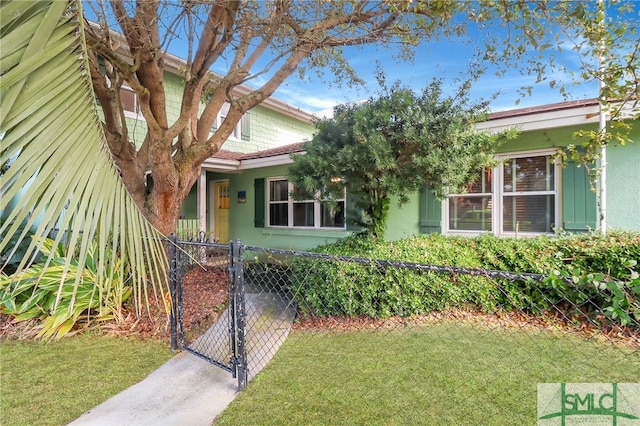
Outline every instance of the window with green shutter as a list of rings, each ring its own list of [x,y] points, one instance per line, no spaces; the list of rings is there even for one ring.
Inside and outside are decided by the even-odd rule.
[[[449,196],[443,205],[435,200],[432,193],[427,189],[423,195],[421,207],[421,226],[424,232],[437,232],[442,225],[442,232],[454,234],[475,235],[485,232],[490,232],[496,235],[507,236],[552,234],[561,222],[559,179],[561,172],[560,168],[554,161],[555,150],[539,150],[499,155],[501,165],[494,168],[483,170],[474,182],[470,183],[462,193]],[[444,216],[440,222],[440,214]]]

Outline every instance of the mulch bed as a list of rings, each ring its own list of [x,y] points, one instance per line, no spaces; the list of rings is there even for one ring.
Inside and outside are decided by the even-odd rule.
[[[185,331],[195,327],[201,328],[214,322],[226,305],[228,298],[228,291],[227,276],[223,267],[201,267],[197,266],[186,272],[183,278],[183,322]],[[128,304],[123,308],[122,319],[120,323],[112,322],[92,326],[103,332],[110,334],[166,339],[170,339],[170,326],[165,306],[162,296],[154,297],[150,294],[150,305],[148,311],[145,307],[142,315],[136,316],[134,305]],[[0,339],[20,339],[33,338],[38,330],[34,327],[35,323],[28,321],[15,323],[9,315],[0,314]]]
[[[309,315],[298,319],[293,326],[293,330],[302,331],[358,331],[382,329],[389,330],[400,330],[417,326],[441,323],[456,323],[482,327],[487,329],[520,330],[535,333],[546,332],[560,334],[569,334],[591,339],[598,339],[635,349],[640,349],[640,330],[636,328],[612,325],[597,327],[585,319],[569,318],[557,312],[543,315],[533,315],[518,311],[514,312],[504,311],[489,313],[476,310],[452,309],[444,311],[438,311],[404,318],[396,316],[383,319],[367,317],[352,317],[342,316],[320,317]]]

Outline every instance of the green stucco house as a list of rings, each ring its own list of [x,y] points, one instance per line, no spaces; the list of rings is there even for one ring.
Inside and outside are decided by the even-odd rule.
[[[522,131],[517,140],[511,141],[500,148],[498,156],[501,160],[499,167],[484,171],[478,181],[469,186],[465,194],[453,195],[444,200],[436,200],[428,187],[411,197],[402,207],[393,202],[385,236],[391,240],[422,233],[437,233],[472,236],[487,232],[506,237],[521,237],[555,233],[561,230],[569,232],[586,232],[599,227],[598,206],[586,169],[573,163],[563,168],[552,161],[557,148],[580,143],[573,136],[575,131],[598,128],[598,100],[591,99],[492,113],[486,122],[477,124],[480,130],[495,131],[509,127],[517,127]],[[219,152],[202,164],[200,177],[182,206],[178,229],[191,236],[203,231],[222,243],[237,238],[246,244],[280,248],[307,249],[335,241],[353,232],[345,212],[350,211],[349,192],[332,208],[318,201],[294,201],[289,195],[294,189],[286,177],[293,153],[302,151],[302,142],[312,139],[315,129],[312,114],[274,98],[270,98],[245,114]],[[640,231],[640,127],[634,126],[630,138],[637,143],[607,147],[607,228]],[[184,82],[180,74],[185,61],[166,53],[164,80],[167,99],[168,118],[171,122],[178,116]],[[135,93],[124,86],[121,93],[129,128],[134,139],[141,143],[146,130]],[[224,120],[226,109],[222,107],[214,127]],[[245,94],[250,88],[241,86],[234,89],[237,95]]]
[[[453,195],[444,200],[436,200],[427,187],[401,207],[393,202],[387,230],[387,239],[397,239],[421,233],[439,233],[471,236],[486,232],[511,238],[553,233],[563,230],[570,232],[584,232],[598,228],[598,206],[585,168],[573,164],[563,167],[553,163],[553,155],[559,147],[578,143],[572,134],[579,129],[597,128],[598,122],[598,105],[596,100],[585,100],[493,113],[487,121],[479,124],[477,128],[489,131],[516,126],[522,131],[520,137],[501,147],[498,156],[502,161],[498,167],[484,172],[465,194]],[[294,189],[286,179],[291,153],[302,151],[301,142],[312,137],[311,115],[274,100],[250,112],[249,140],[230,139],[218,153],[203,164],[200,178],[183,207],[183,217],[223,242],[237,238],[246,244],[282,248],[307,249],[342,238],[352,232],[345,214],[349,209],[349,193],[332,209],[318,201],[294,201],[289,195]],[[607,147],[607,228],[640,231],[640,143]],[[640,142],[640,132],[636,125],[630,139]],[[289,143],[297,136],[297,143]]]

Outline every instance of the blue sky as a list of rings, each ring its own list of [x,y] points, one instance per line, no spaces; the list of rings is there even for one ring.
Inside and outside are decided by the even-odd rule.
[[[484,33],[476,31],[464,39],[444,39],[437,41],[428,41],[417,47],[414,61],[410,63],[402,63],[393,59],[393,51],[391,47],[374,46],[356,47],[345,50],[345,55],[360,77],[368,83],[363,88],[351,88],[320,81],[302,81],[295,75],[289,77],[276,93],[276,97],[308,111],[314,112],[341,103],[365,99],[374,94],[378,87],[375,77],[376,64],[381,64],[388,82],[400,81],[417,91],[426,86],[434,77],[443,78],[446,86],[456,87],[455,79],[465,78],[468,63],[472,60],[474,50],[483,48]],[[570,40],[565,40],[562,56],[556,56],[556,65],[561,65],[567,69],[547,74],[547,79],[537,84],[535,75],[528,75],[517,68],[508,69],[504,75],[496,76],[497,66],[491,66],[473,86],[471,96],[488,99],[497,92],[501,93],[491,103],[491,110],[498,111],[579,99],[594,98],[598,95],[598,82],[579,85],[570,85],[566,98],[556,89],[550,89],[549,80],[569,84],[573,80],[568,71],[579,69],[582,58],[566,47],[571,45]],[[522,96],[521,87],[533,86],[531,95]],[[594,58],[586,59],[595,62]]]
[[[312,82],[300,80],[297,75],[291,76],[276,93],[276,97],[301,108],[313,112],[332,107],[337,104],[368,98],[374,94],[378,87],[375,77],[376,63],[380,63],[389,82],[400,81],[417,91],[423,88],[434,77],[443,78],[446,85],[453,87],[457,78],[464,78],[468,63],[473,57],[473,47],[460,41],[443,40],[438,42],[426,43],[418,47],[416,57],[413,63],[399,63],[392,58],[392,53],[389,49],[376,46],[370,46],[360,49],[354,48],[345,54],[352,65],[367,84],[361,88],[338,87],[334,84],[317,80]],[[496,76],[497,67],[492,67],[473,85],[472,96],[488,99],[496,92],[502,93],[491,104],[491,110],[498,111],[578,99],[593,98],[597,96],[598,89],[597,82],[574,87],[569,90],[569,98],[565,99],[557,89],[550,89],[547,81],[536,84],[536,75],[522,75],[520,69],[510,69],[502,76]],[[562,62],[569,69],[577,69],[579,63],[575,53],[568,51],[563,54]],[[570,82],[571,78],[568,73],[558,72],[548,76],[548,80]],[[534,86],[531,96],[521,96],[517,91],[524,86]]]
[[[309,112],[313,112],[329,109],[338,104],[365,99],[374,95],[378,87],[375,77],[376,66],[379,62],[386,75],[388,84],[398,80],[417,91],[421,89],[435,77],[442,77],[446,85],[453,87],[455,79],[463,77],[475,49],[482,49],[485,34],[475,30],[471,30],[470,36],[465,39],[433,41],[425,43],[417,47],[414,63],[401,63],[392,59],[394,49],[380,46],[350,47],[345,49],[345,56],[361,78],[367,82],[364,87],[354,88],[319,79],[312,72],[306,81],[301,81],[297,74],[290,76],[275,93],[275,97]],[[474,84],[471,96],[488,99],[499,90],[500,94],[491,104],[491,110],[496,111],[581,99],[596,97],[598,90],[597,83],[593,82],[579,86],[571,87],[566,98],[561,95],[558,89],[550,89],[547,80],[537,84],[535,75],[522,75],[521,70],[517,68],[509,69],[503,76],[495,76],[496,67],[492,67]],[[577,70],[581,59],[567,47],[568,43],[565,47],[561,60],[567,70]],[[170,52],[180,57],[186,57],[186,48],[184,42],[174,41]],[[547,79],[570,84],[571,78],[568,72],[557,72]],[[518,91],[524,86],[533,86],[532,95],[523,97]],[[212,70],[221,73],[226,73],[225,64],[221,62],[213,65]],[[261,80],[257,79],[250,85],[256,87]],[[86,7],[85,11],[91,20],[90,8]]]
[[[295,74],[289,77],[276,92],[274,96],[309,112],[329,109],[338,104],[360,100],[373,96],[378,88],[375,76],[376,65],[380,63],[389,84],[398,80],[417,91],[425,87],[434,77],[443,78],[445,86],[456,87],[455,79],[464,78],[468,63],[472,60],[474,51],[484,48],[485,34],[472,28],[466,38],[429,41],[417,47],[414,61],[410,63],[399,62],[393,58],[394,48],[375,45],[345,48],[345,57],[366,83],[364,87],[351,88],[344,84],[340,85],[330,81],[330,75],[322,81],[310,72],[310,77],[303,81]],[[596,82],[569,87],[567,97],[563,97],[558,89],[550,89],[548,80],[569,84],[572,80],[568,70],[579,70],[581,58],[569,48],[573,42],[565,39],[562,56],[556,58],[556,64],[564,66],[566,71],[557,71],[547,76],[547,80],[536,84],[536,76],[523,74],[520,68],[507,69],[506,73],[500,76],[496,75],[497,67],[493,66],[474,84],[471,95],[475,97],[487,99],[499,91],[499,96],[491,102],[491,110],[498,111],[546,104],[565,101],[598,97],[598,86]],[[525,86],[533,86],[532,94],[523,97],[519,90]],[[224,72],[224,67],[217,68],[214,64],[213,71]],[[550,39],[554,34],[550,31],[548,35]]]

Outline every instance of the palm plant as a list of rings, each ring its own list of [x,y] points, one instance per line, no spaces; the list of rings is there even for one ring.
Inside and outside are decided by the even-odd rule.
[[[96,311],[104,313],[111,310],[108,293],[126,294],[126,288],[113,290],[112,284],[125,275],[125,269],[130,268],[132,280],[125,285],[131,286],[138,313],[149,302],[148,281],[155,283],[151,287],[153,294],[164,286],[166,257],[158,232],[144,219],[128,194],[112,161],[101,129],[88,67],[80,0],[45,0],[31,1],[3,0],[0,6],[0,162],[2,169],[0,180],[0,251],[3,255],[0,270],[4,269],[20,245],[27,247],[8,282],[19,280],[22,272],[29,270],[39,252],[45,254],[41,271],[46,271],[50,262],[62,270],[53,302],[46,307],[50,316],[65,309],[71,316],[76,315],[78,293],[86,290],[85,262],[91,258],[97,272],[91,280],[95,287]],[[30,278],[34,295],[46,279],[37,275]],[[43,249],[44,237],[51,235],[54,241],[47,243],[64,251]]]

